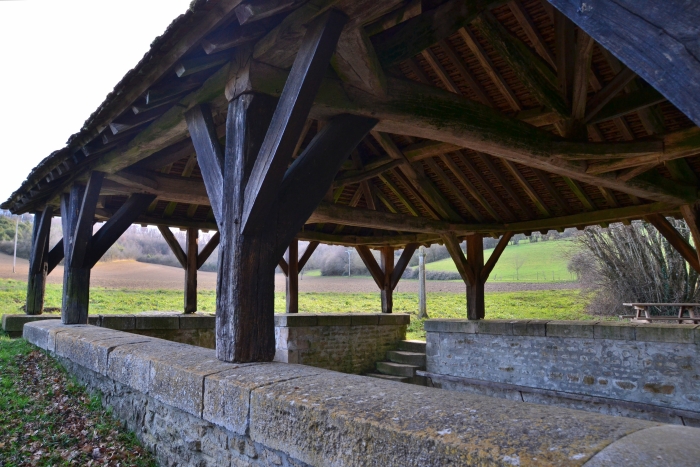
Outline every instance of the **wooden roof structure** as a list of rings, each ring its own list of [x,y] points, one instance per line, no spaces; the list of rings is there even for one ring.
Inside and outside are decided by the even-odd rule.
[[[195,0],[185,14],[178,17],[65,146],[45,159],[2,206],[15,213],[40,212],[49,217],[60,207],[66,232],[87,232],[93,221],[111,221],[105,233],[69,242],[71,256],[89,243],[92,250],[77,255],[80,265],[93,265],[124,224],[135,223],[196,229],[220,229],[228,218],[242,233],[258,235],[270,211],[278,218],[271,256],[282,257],[279,244],[292,229],[291,238],[358,247],[381,289],[395,287],[392,266],[381,270],[366,248],[390,248],[446,242],[466,283],[488,277],[489,263],[474,269],[459,251],[458,240],[476,235],[469,255],[479,257],[481,235],[503,236],[645,218],[655,223],[697,271],[700,265],[696,251],[676,233],[663,216],[684,215],[699,245],[700,103],[700,6],[675,0],[506,0]],[[261,129],[241,130],[257,120]],[[237,182],[227,186],[230,169]],[[245,154],[262,143],[251,159]]]
[[[210,102],[220,136],[223,131],[224,87],[237,51],[250,48],[260,76],[259,91],[278,95],[308,21],[330,6],[346,12],[354,23],[364,24],[364,44],[342,36],[339,49],[294,154],[304,150],[327,118],[338,111],[376,114],[380,121],[342,166],[326,199],[309,220],[298,238],[347,245],[375,245],[438,242],[443,229],[461,236],[474,231],[492,235],[574,227],[640,218],[652,213],[677,214],[680,206],[697,201],[697,175],[700,171],[700,133],[696,124],[659,92],[544,0],[482,1],[393,1],[381,2],[333,1],[278,1],[278,10],[261,12],[236,1],[198,1],[159,38],[138,66],[130,71],[65,148],[52,154],[33,170],[24,184],[2,206],[16,213],[40,210],[44,203],[58,204],[58,195],[93,170],[107,172],[96,219],[107,220],[135,191],[158,195],[138,223],[216,229],[216,225],[184,119],[184,111],[196,103]],[[236,11],[250,11],[242,26]],[[369,209],[386,215],[362,217]]]

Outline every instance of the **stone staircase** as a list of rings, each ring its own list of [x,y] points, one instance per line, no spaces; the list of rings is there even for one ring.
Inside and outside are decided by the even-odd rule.
[[[417,370],[425,370],[426,362],[426,343],[421,341],[403,340],[399,344],[398,350],[387,352],[386,357],[387,361],[376,362],[376,372],[366,374],[366,376],[419,385],[426,386],[426,378],[415,374]]]

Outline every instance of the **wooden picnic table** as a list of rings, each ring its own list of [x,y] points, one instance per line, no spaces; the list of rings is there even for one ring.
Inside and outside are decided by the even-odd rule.
[[[624,306],[629,306],[633,307],[635,311],[635,315],[625,315],[622,317],[628,317],[635,321],[644,321],[649,322],[657,320],[673,321],[677,320],[679,324],[683,324],[684,321],[690,321],[694,324],[700,323],[700,316],[696,316],[695,309],[700,306],[700,303],[623,303]],[[649,308],[653,306],[667,306],[678,307],[678,313],[677,317],[669,316],[651,316]],[[686,311],[689,316],[682,316]],[[644,312],[644,316],[640,315]]]

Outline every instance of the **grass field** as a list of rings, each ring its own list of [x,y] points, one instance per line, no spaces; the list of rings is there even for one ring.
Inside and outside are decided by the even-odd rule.
[[[567,268],[569,257],[576,248],[576,243],[569,240],[560,240],[532,243],[522,242],[518,245],[509,245],[504,251],[488,281],[512,281],[549,282],[574,280]],[[426,269],[436,271],[449,271],[458,272],[452,259],[448,258],[443,260],[426,264]],[[489,258],[494,249],[484,251],[485,262]],[[516,263],[522,263],[520,269],[516,272]]]
[[[587,301],[586,295],[577,289],[567,290],[553,290],[486,293],[487,319],[536,319],[585,320],[594,318],[584,312]],[[129,290],[90,288],[90,314],[122,314],[156,310],[165,311],[182,309],[182,292],[175,290]],[[356,312],[377,313],[380,308],[380,297],[378,293],[301,293],[299,297],[300,312],[312,313],[343,313]],[[465,293],[428,293],[428,310],[431,318],[466,318],[466,300]],[[10,314],[21,313],[20,307],[25,303],[26,282],[0,279],[0,314]],[[394,298],[394,312],[413,314],[409,338],[424,338],[422,322],[416,319],[418,296],[413,293],[395,293]],[[200,291],[198,297],[199,310],[209,312],[215,311],[215,291]],[[48,284],[46,290],[46,307],[61,307],[60,286]],[[275,293],[275,313],[283,313],[285,306],[285,293]]]

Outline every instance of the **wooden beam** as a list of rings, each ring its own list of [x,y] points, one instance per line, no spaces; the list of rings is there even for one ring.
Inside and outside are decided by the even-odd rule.
[[[700,252],[700,206],[696,204],[694,205],[689,205],[681,206],[680,210],[682,215],[690,230],[696,252]],[[698,259],[700,265],[700,255]]]
[[[375,168],[350,175],[343,175],[335,179],[333,184],[334,188],[351,185],[374,178],[405,163],[401,160],[390,160],[385,163]]]
[[[474,21],[474,25],[502,57],[511,68],[520,81],[526,86],[537,100],[543,105],[563,116],[568,115],[568,107],[555,85],[556,79],[546,63],[531,51],[529,47],[513,36],[490,14],[485,14]]]
[[[276,243],[276,247],[279,251],[278,257],[282,256],[285,247],[302,228],[330,187],[333,179],[342,164],[376,124],[377,120],[349,115],[341,115],[331,119],[313,139],[298,158],[294,161],[285,174],[279,186],[277,227],[278,231]]]
[[[236,16],[240,25],[243,25],[264,19],[277,14],[294,9],[302,3],[300,0],[264,0],[262,1],[244,1],[235,8]]]
[[[461,95],[463,95],[461,91],[448,74],[432,51],[428,48],[422,52],[422,55],[433,71],[438,77],[448,91]]]
[[[539,32],[539,30],[522,4],[521,0],[511,0],[508,4],[509,8],[530,41],[532,43],[535,50],[553,69],[556,69],[556,64],[553,55]]]
[[[415,243],[410,243],[412,244],[407,244],[397,262],[392,273],[391,278],[391,289],[394,290],[403,274],[411,259],[413,255],[419,246],[419,244]]]
[[[593,54],[593,50],[594,40],[583,31],[579,31],[576,40],[576,46],[575,51],[576,55],[574,65],[571,111],[571,117],[576,121],[583,119],[586,110],[586,106],[589,82],[589,76],[591,72],[591,62]]]
[[[198,161],[208,196],[216,220],[220,223],[222,218],[223,178],[224,155],[218,140],[215,127],[210,109],[204,105],[200,105],[193,108],[185,114],[187,125],[197,156]]]
[[[397,169],[402,172],[415,188],[430,204],[440,215],[442,218],[458,222],[462,221],[461,216],[454,209],[449,202],[439,190],[422,174],[417,171],[410,163],[406,157],[387,134],[383,134],[378,132],[372,132],[373,136],[392,159],[404,161]]]
[[[481,195],[479,191],[464,174],[454,162],[449,155],[442,155],[441,159],[451,172],[467,190],[471,195],[489,214],[496,222],[501,222],[503,219],[493,208],[487,200]]]
[[[222,51],[228,50],[253,41],[260,38],[267,33],[271,23],[263,21],[240,27],[242,26],[235,21],[228,26],[217,30],[202,39],[201,44],[207,54],[215,54]]]
[[[278,263],[278,265],[282,271],[285,276],[286,277],[287,277],[289,273],[289,269],[287,261],[283,258],[281,258]]]
[[[581,11],[581,3],[577,0],[547,0],[596,40],[601,46],[610,51],[643,79],[657,89],[693,121],[700,126],[700,81],[693,78],[700,75],[700,60],[694,50],[696,50],[697,25],[700,21],[700,6],[693,4],[691,8],[684,0],[670,0],[664,3],[663,8],[651,7],[649,3],[635,0],[623,0],[612,2],[594,0],[585,11]]]
[[[187,249],[185,265],[184,266],[185,271],[184,314],[196,313],[197,309],[197,284],[198,242],[199,230],[196,228],[187,228],[186,245]]]
[[[490,275],[498,261],[501,255],[505,249],[513,235],[513,232],[505,232],[501,238],[491,254],[488,260],[482,269],[480,274],[480,278],[483,282],[487,281]]]
[[[372,253],[370,249],[367,246],[359,245],[355,247],[355,248],[363,262],[367,268],[375,282],[378,287],[383,291],[384,285],[384,273],[382,269],[377,262]]]
[[[549,217],[553,216],[551,212],[539,195],[532,187],[519,170],[513,163],[507,160],[502,161],[506,167],[520,185],[539,211],[545,216]]]
[[[245,188],[244,205],[241,221],[243,231],[251,232],[260,229],[276,196],[289,162],[324,76],[338,40],[340,32],[348,19],[345,15],[335,10],[331,10],[313,22],[309,27],[281,95],[279,103],[275,112]]]
[[[299,261],[298,252],[298,240],[294,239],[290,243],[286,255],[287,270],[286,279],[286,313],[299,313],[298,300]]]
[[[166,242],[183,269],[187,268],[187,256],[172,232],[169,227],[162,226],[158,226],[158,229],[161,233]]]
[[[381,65],[368,36],[362,27],[345,28],[340,36],[332,65],[339,77],[348,85],[353,86],[374,95],[383,96],[386,90],[386,79]],[[397,2],[396,0],[384,2],[388,8]]]
[[[530,208],[515,191],[507,179],[506,180],[503,174],[490,159],[490,157],[481,153],[476,153],[480,158],[487,168],[499,182],[503,188],[517,205],[524,215],[529,218],[533,217],[532,211]]]
[[[299,260],[299,271],[303,270],[306,264],[318,246],[319,246],[320,242],[316,241],[311,241],[307,246],[304,252]]]
[[[451,0],[436,8],[425,12],[421,15],[399,24],[371,38],[380,61],[385,67],[409,59],[437,42],[450,36],[460,28],[470,23],[483,12],[505,2],[504,1],[480,0],[465,2],[458,0]]]
[[[520,103],[508,84],[504,80],[493,64],[491,60],[476,38],[468,27],[464,27],[458,31],[461,38],[467,45],[493,83],[497,87],[504,98],[509,104],[514,111],[518,111],[522,110]]]
[[[365,31],[370,37],[393,27],[403,22],[420,15],[422,12],[421,0],[408,0],[403,6],[392,11],[384,15],[365,27]]]
[[[450,255],[455,263],[457,269],[464,282],[468,285],[474,283],[475,279],[474,272],[466,257],[465,257],[457,238],[453,233],[446,233],[441,237]]]
[[[566,102],[571,103],[572,99],[574,70],[575,48],[575,31],[573,23],[565,16],[554,9],[554,18],[556,58],[556,66],[559,90]]]
[[[132,194],[126,201],[116,212],[92,237],[89,242],[88,253],[86,260],[87,266],[91,268],[97,263],[108,250],[146,209],[155,198],[155,196],[146,194]]]
[[[460,201],[475,220],[479,222],[483,222],[484,218],[480,211],[473,204],[452,181],[449,177],[443,170],[434,160],[428,159],[426,162],[431,171],[433,171],[438,177],[442,179],[448,190],[454,194]]]
[[[91,174],[81,200],[81,205],[75,227],[71,233],[70,252],[69,252],[71,267],[76,268],[80,268],[89,267],[86,260],[88,257],[88,246],[92,237],[92,233],[95,216],[95,210],[103,179],[105,174],[102,172],[93,171]]]
[[[597,93],[590,99],[586,108],[585,121],[590,122],[596,115],[600,111],[632,81],[636,76],[634,72],[628,68],[624,68],[623,70],[616,74],[616,76]]]
[[[653,214],[645,217],[645,219],[653,225],[666,239],[673,247],[688,263],[696,272],[700,273],[700,260],[697,251],[689,244],[663,215],[659,214]]]
[[[652,87],[646,86],[638,90],[612,99],[597,112],[588,123],[597,123],[621,117],[625,115],[645,109],[649,107],[666,101],[666,98]]]
[[[533,171],[545,189],[550,195],[555,202],[559,207],[561,211],[567,214],[571,214],[572,210],[568,203],[564,199],[554,186],[551,181],[547,173],[537,169],[533,169]]]
[[[567,177],[563,177],[563,180],[572,191],[582,204],[585,211],[593,211],[597,209],[596,205],[593,202],[584,190],[582,186],[578,182]]]
[[[455,68],[460,75],[464,80],[475,95],[478,101],[488,106],[493,107],[495,106],[493,102],[484,89],[474,78],[471,73],[467,68],[462,59],[454,50],[452,46],[445,40],[440,40],[438,44],[445,54],[449,61]]]
[[[38,315],[43,312],[44,304],[46,276],[48,273],[48,265],[49,255],[48,244],[52,217],[53,215],[53,207],[47,205],[41,213],[36,213],[34,217],[34,222],[29,265],[29,269],[25,313],[28,315]]]
[[[198,254],[197,263],[197,269],[200,269],[203,265],[208,259],[219,244],[220,240],[220,236],[219,232],[216,232]]]
[[[64,254],[63,239],[61,239],[50,251],[48,255],[48,261],[47,274],[50,274],[55,268],[64,258]]]
[[[298,234],[299,239],[309,241],[318,241],[330,245],[340,245],[349,247],[364,246],[372,248],[379,248],[383,246],[393,246],[397,248],[401,248],[408,244],[418,242],[424,245],[429,245],[441,241],[439,236],[435,235],[421,234],[397,234],[364,236],[358,235],[340,235],[328,234],[307,230]]]

